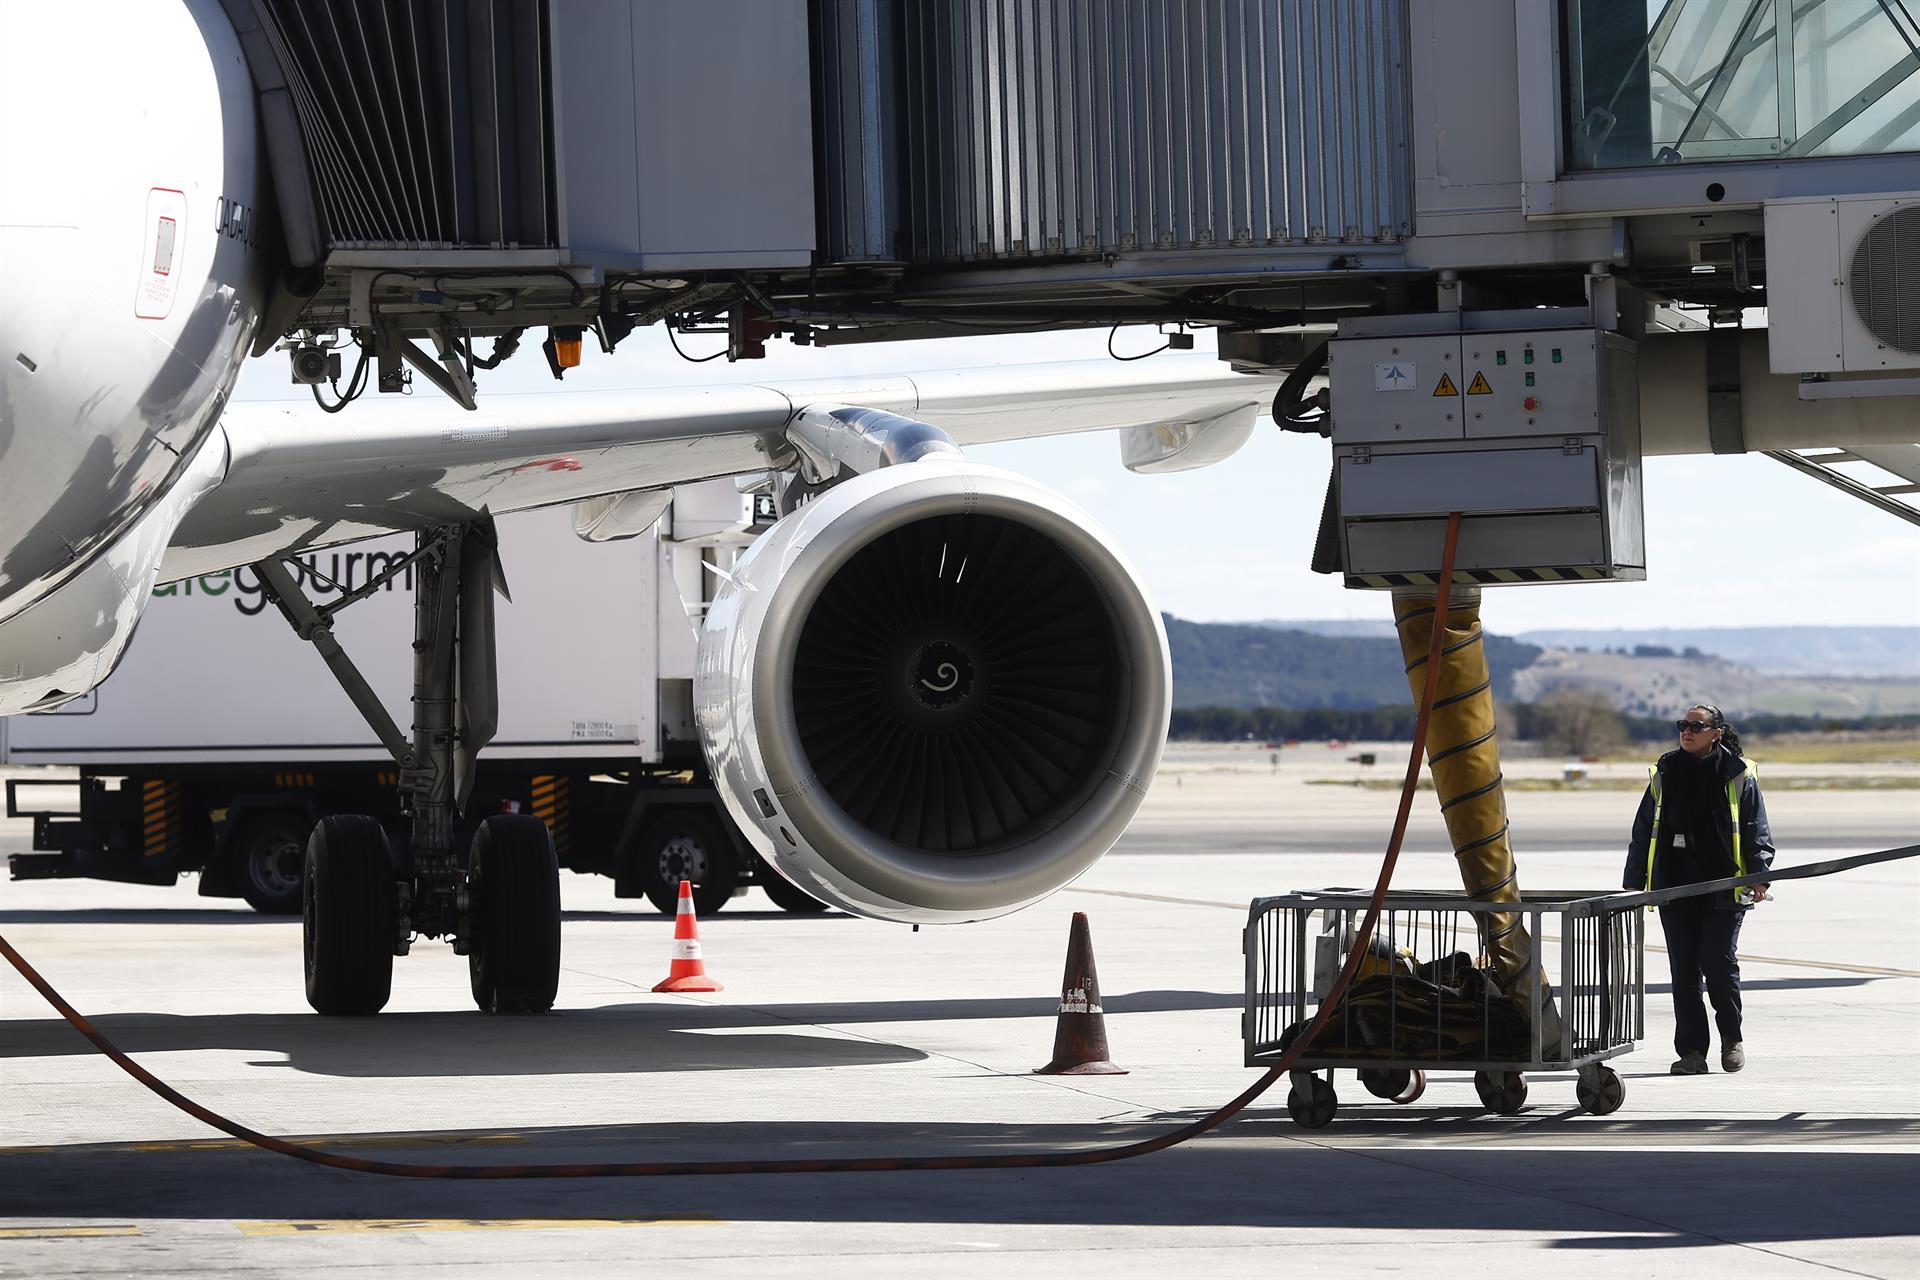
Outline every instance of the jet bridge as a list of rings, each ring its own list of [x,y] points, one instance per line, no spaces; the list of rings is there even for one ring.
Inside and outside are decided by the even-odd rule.
[[[1249,372],[1299,369],[1331,335],[1500,331],[1527,342],[1515,315],[1547,307],[1541,330],[1580,324],[1636,370],[1642,447],[1746,451],[1759,412],[1769,450],[1909,444],[1919,353],[1920,23],[1897,0],[1219,0],[1167,6],[1056,5],[1027,0],[757,2],[753,0],[477,0],[437,7],[382,0],[221,0],[241,37],[258,92],[284,247],[283,293],[267,338],[296,348],[296,380],[326,384],[348,339],[378,359],[380,391],[402,389],[410,365],[471,407],[477,382],[536,329],[555,377],[579,359],[588,332],[605,352],[642,324],[725,335],[729,359],[753,359],[772,339],[815,344],[1133,324],[1220,329],[1221,354]],[[1602,521],[1629,547],[1637,515],[1619,508]],[[1581,410],[1623,421],[1622,400]]]

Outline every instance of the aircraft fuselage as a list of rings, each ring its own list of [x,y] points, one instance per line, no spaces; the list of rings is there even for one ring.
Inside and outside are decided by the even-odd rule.
[[[0,100],[15,128],[8,183],[0,187],[0,613],[0,713],[57,702],[104,677],[124,644],[188,490],[216,481],[224,460],[201,456],[254,337],[266,291],[269,200],[260,153],[253,92],[240,47],[217,0],[98,6],[89,18],[66,6],[29,7],[9,14],[10,34],[0,55]]]

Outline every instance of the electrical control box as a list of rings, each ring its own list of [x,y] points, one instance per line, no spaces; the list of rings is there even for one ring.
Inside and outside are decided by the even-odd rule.
[[[1515,322],[1539,313],[1457,313],[1344,321],[1328,348],[1338,540],[1347,586],[1375,589],[1436,584],[1449,512],[1463,513],[1454,580],[1488,585],[1645,578],[1645,562],[1635,342],[1590,326],[1522,329]]]

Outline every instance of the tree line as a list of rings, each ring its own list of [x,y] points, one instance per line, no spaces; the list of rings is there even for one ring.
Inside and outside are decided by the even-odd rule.
[[[1411,740],[1414,728],[1414,708],[1408,705],[1359,708],[1204,707],[1176,708],[1171,715],[1170,738],[1191,741],[1283,741],[1287,739]],[[1597,755],[1632,741],[1663,740],[1672,737],[1671,717],[1625,716],[1598,694],[1564,687],[1533,703],[1503,702],[1496,705],[1501,736],[1509,740],[1540,741],[1571,755]],[[1744,736],[1805,732],[1920,730],[1920,715],[1829,717],[1792,714],[1758,713],[1732,718]]]

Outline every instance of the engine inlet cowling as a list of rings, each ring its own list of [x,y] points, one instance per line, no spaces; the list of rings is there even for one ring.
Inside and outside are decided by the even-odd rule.
[[[941,460],[888,468],[844,482],[776,526],[751,549],[706,615],[695,681],[703,743],[730,810],[764,857],[810,893],[864,915],[921,922],[970,921],[1014,911],[1072,880],[1107,851],[1136,811],[1164,744],[1171,686],[1164,630],[1120,552],[1086,515],[1046,489],[1011,473]]]

